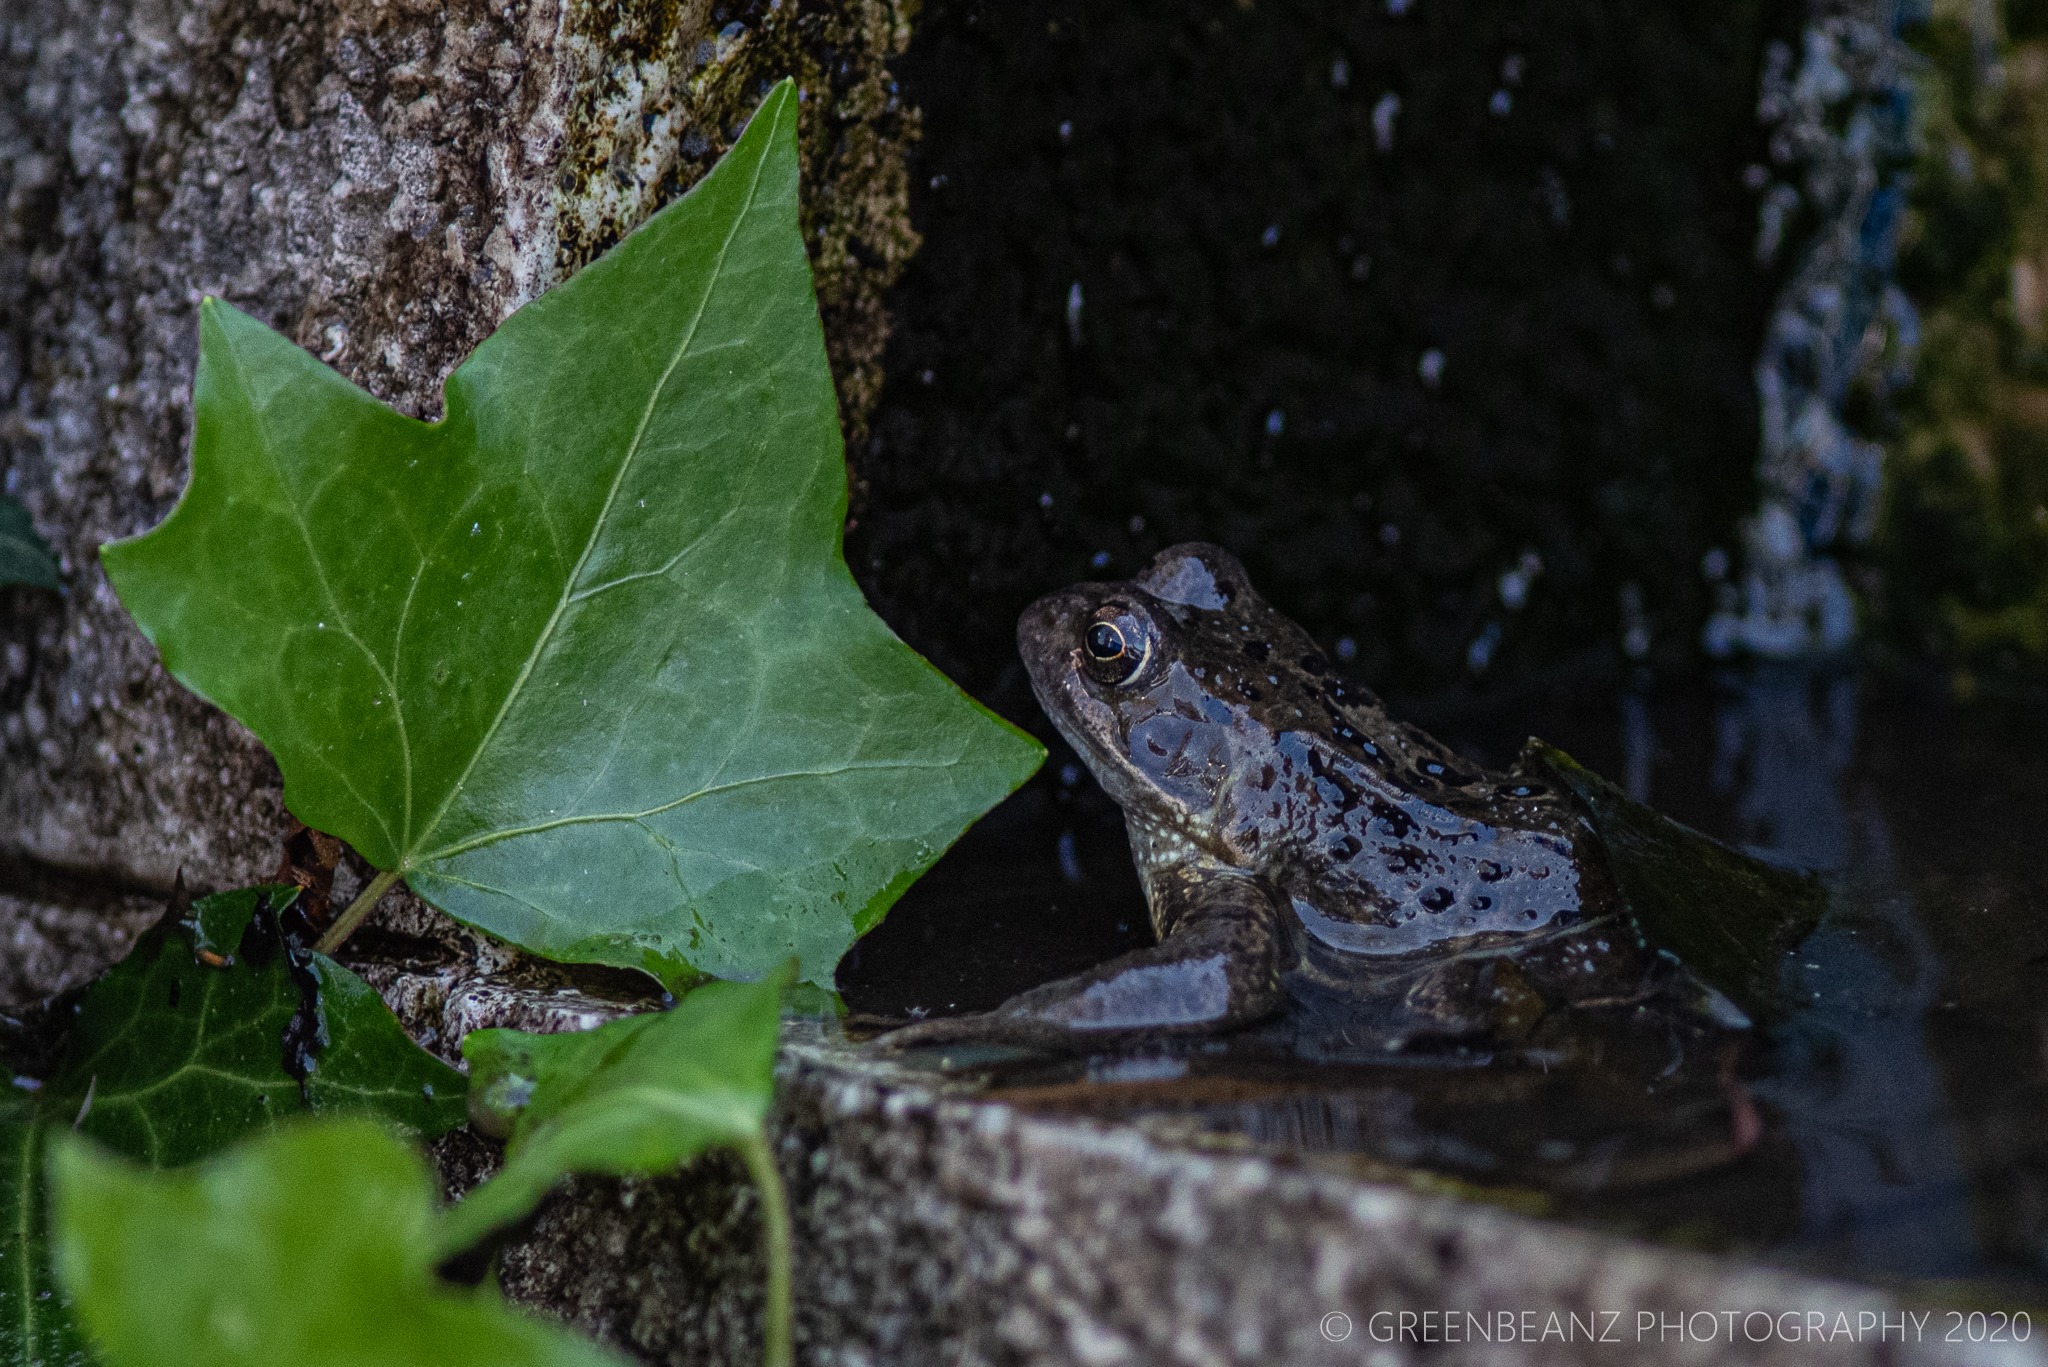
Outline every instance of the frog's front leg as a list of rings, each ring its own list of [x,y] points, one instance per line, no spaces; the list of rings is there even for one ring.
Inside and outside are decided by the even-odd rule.
[[[1190,865],[1146,880],[1161,943],[1120,957],[1087,972],[1024,992],[986,1013],[926,1021],[889,1033],[880,1042],[894,1048],[944,1044],[999,1044],[1068,1051],[1107,1047],[1155,1036],[1213,1034],[1243,1026],[1276,1013],[1282,1002],[1278,945],[1280,910],[1277,891],[1255,877],[1221,866]]]

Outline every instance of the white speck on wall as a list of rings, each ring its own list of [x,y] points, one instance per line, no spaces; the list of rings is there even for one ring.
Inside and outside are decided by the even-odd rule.
[[[1403,105],[1400,98],[1395,92],[1387,92],[1375,103],[1371,117],[1374,133],[1375,147],[1382,153],[1390,152],[1393,148],[1395,135],[1395,124]]]

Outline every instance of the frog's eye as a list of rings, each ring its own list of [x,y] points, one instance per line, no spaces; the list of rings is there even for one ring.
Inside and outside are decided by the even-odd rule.
[[[1118,606],[1104,609],[1082,632],[1082,642],[1089,674],[1104,685],[1120,685],[1130,681],[1143,666],[1150,652],[1151,635],[1147,622],[1126,608]]]
[[[1112,662],[1125,653],[1127,644],[1121,631],[1113,623],[1099,622],[1090,627],[1085,641],[1089,654],[1099,662]]]

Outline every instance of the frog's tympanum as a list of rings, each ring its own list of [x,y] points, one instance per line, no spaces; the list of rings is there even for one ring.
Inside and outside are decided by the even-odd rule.
[[[1022,614],[1017,638],[1035,692],[1046,712],[1123,812],[1158,942],[1083,974],[1026,992],[985,1014],[922,1022],[889,1037],[892,1044],[981,1042],[1088,1051],[1155,1036],[1216,1034],[1270,1022],[1298,1056],[1379,1058],[1458,1041],[1490,1048],[1530,1042],[1545,1020],[1584,1009],[1740,1028],[1741,1011],[1644,939],[1586,808],[1534,754],[1507,772],[1486,772],[1387,712],[1372,694],[1339,678],[1309,635],[1259,598],[1234,557],[1209,544],[1170,548],[1130,582],[1080,584],[1042,598]]]

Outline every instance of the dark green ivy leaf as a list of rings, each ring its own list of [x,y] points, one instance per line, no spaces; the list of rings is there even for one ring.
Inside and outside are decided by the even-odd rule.
[[[415,1046],[369,987],[339,964],[286,943],[268,911],[251,922],[261,891],[287,902],[295,889],[243,889],[196,902],[185,921],[161,924],[143,936],[129,956],[45,1024],[52,1038],[31,1050],[17,1037],[6,1060],[12,1082],[0,1105],[0,1341],[0,1367],[67,1367],[84,1362],[76,1329],[49,1279],[41,1160],[51,1133],[71,1128],[128,1158],[163,1168],[192,1162],[308,1109],[363,1111],[415,1134],[436,1135],[461,1122],[466,1109],[464,1077]],[[202,958],[199,926],[211,937],[240,923],[232,961],[209,947]]]
[[[761,983],[708,983],[693,990],[671,1009],[622,1019],[588,1032],[546,1035],[499,1029],[473,1031],[462,1042],[471,1077],[471,1112],[480,1129],[507,1138],[504,1168],[461,1200],[450,1214],[445,1253],[459,1253],[492,1231],[522,1219],[561,1177],[572,1172],[645,1175],[665,1172],[713,1146],[760,1146],[774,1090],[773,1071],[784,976]]]
[[[54,590],[60,587],[58,564],[46,545],[35,532],[28,511],[10,496],[0,495],[0,585],[23,584]]]
[[[508,1309],[491,1287],[452,1288],[433,1275],[434,1250],[442,1245],[435,1180],[417,1153],[374,1123],[340,1120],[295,1124],[183,1172],[150,1172],[67,1136],[54,1146],[51,1163],[61,1276],[108,1367],[331,1367],[344,1363],[381,1367],[622,1367],[617,1358],[566,1330]]]
[[[264,884],[212,894],[195,900],[179,920],[192,936],[195,952],[201,956],[211,955],[224,962],[234,954],[260,904],[280,913],[297,897],[297,888],[287,884]]]
[[[603,258],[516,313],[447,380],[443,420],[422,424],[385,407],[273,331],[216,300],[203,305],[191,484],[161,527],[103,551],[113,585],[176,677],[247,724],[279,760],[289,807],[459,918],[548,956],[647,968],[673,984],[700,972],[755,979],[794,954],[807,981],[828,987],[838,958],[969,823],[1020,783],[1043,758],[1036,743],[983,710],[900,642],[864,603],[840,553],[847,484],[835,402],[797,211],[797,92],[786,81],[767,97],[737,144],[703,181]]]
[[[466,1117],[466,1084],[464,1076],[426,1053],[409,1037],[377,992],[351,971],[323,954],[313,953],[304,970],[312,982],[307,1001],[313,1017],[303,1045],[311,1046],[301,1092],[313,1110],[343,1110],[373,1114],[410,1132],[432,1136],[451,1129]]]

